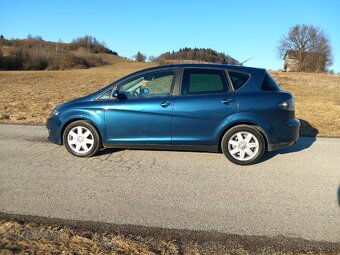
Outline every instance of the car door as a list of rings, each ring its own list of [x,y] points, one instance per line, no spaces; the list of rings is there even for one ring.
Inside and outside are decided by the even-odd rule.
[[[219,133],[226,123],[232,119],[237,110],[237,104],[235,95],[231,91],[226,74],[225,70],[221,69],[201,68],[184,68],[183,72],[180,95],[176,97],[175,105],[173,114],[172,131],[172,143],[175,145],[191,145],[214,146],[219,143]]]
[[[144,73],[137,76],[122,83],[117,86],[116,97],[107,101],[105,108],[105,124],[108,143],[115,144],[171,144],[171,129],[172,113],[174,105],[174,100],[172,96],[172,91],[175,81],[175,70],[164,70]]]

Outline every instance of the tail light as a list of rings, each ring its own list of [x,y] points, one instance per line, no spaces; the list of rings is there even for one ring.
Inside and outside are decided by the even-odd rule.
[[[294,111],[295,109],[295,107],[294,98],[290,98],[292,99],[286,100],[282,102],[278,105],[281,109],[290,111]]]

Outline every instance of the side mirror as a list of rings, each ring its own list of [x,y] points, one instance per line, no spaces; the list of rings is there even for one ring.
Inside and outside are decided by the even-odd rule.
[[[118,90],[114,90],[112,94],[113,99],[114,98],[118,98],[119,92]]]
[[[147,88],[142,88],[141,90],[141,94],[145,95],[148,94],[149,94],[150,90]]]
[[[114,90],[112,94],[112,98],[115,98],[120,100],[124,100],[128,99],[126,95],[122,93],[121,92],[120,94],[118,90]]]

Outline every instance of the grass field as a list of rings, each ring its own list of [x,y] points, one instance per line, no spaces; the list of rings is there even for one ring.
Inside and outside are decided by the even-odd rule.
[[[0,92],[1,96],[0,107],[0,122],[13,123],[38,124],[44,124],[48,116],[53,108],[60,103],[68,100],[89,94],[125,75],[135,71],[157,65],[154,63],[118,62],[111,65],[89,69],[58,71],[0,71]],[[301,135],[336,136],[340,136],[340,76],[327,74],[297,73],[271,72],[281,85],[283,89],[290,91],[294,94],[296,101],[296,113],[298,118],[302,120],[302,124]]]

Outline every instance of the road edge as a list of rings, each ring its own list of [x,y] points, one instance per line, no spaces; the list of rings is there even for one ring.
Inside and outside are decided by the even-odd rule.
[[[211,232],[207,231],[170,229],[154,227],[149,227],[134,225],[120,225],[106,222],[84,221],[44,217],[29,215],[12,214],[0,212],[0,220],[13,221],[17,222],[21,224],[28,223],[34,223],[40,225],[50,225],[68,227],[82,231],[88,231],[102,233],[108,232],[119,235],[129,236],[131,235],[145,237],[152,237],[157,239],[172,240],[177,240],[181,242],[194,241],[200,243],[210,242],[227,244],[237,242],[253,251],[263,251],[263,248],[267,247],[278,252],[312,252],[340,253],[340,242],[312,241],[299,238],[295,238],[280,236],[275,236],[271,237],[265,236],[253,236],[232,234],[222,233],[214,231]]]

